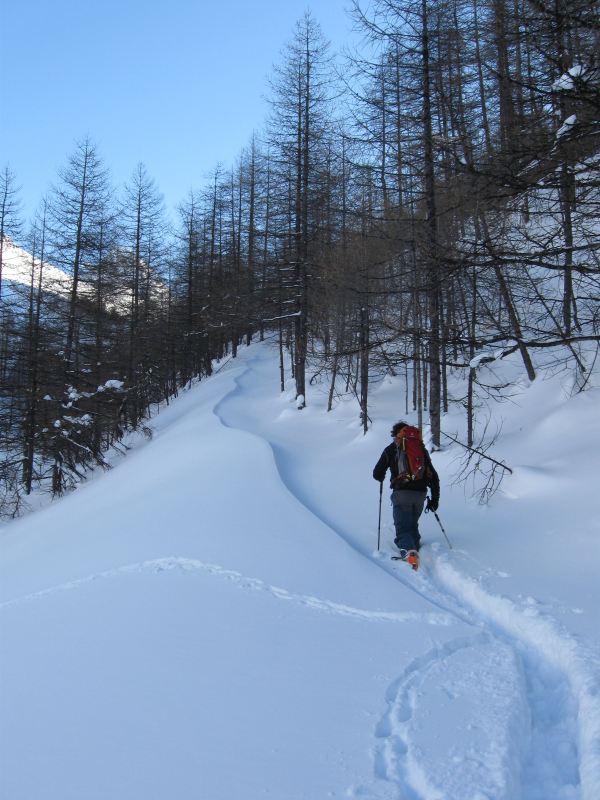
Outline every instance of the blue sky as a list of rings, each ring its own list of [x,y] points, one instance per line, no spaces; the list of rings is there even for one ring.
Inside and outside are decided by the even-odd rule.
[[[261,127],[266,115],[267,79],[293,29],[294,23],[310,7],[336,51],[351,37],[352,20],[345,11],[351,0],[323,0],[310,6],[304,0],[212,0],[104,0],[94,3],[84,0],[3,0],[0,39],[0,169],[9,164],[22,188],[21,197],[27,217],[31,214],[63,165],[76,140],[88,135],[95,141],[117,185],[127,180],[138,162],[143,161],[171,208],[183,199],[190,188],[201,186],[207,173],[219,162],[229,165],[248,142],[253,130]]]

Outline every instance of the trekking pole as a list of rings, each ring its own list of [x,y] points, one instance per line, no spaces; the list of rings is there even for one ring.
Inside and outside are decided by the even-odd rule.
[[[379,553],[380,547],[380,542],[381,520],[382,497],[383,487],[383,481],[380,482],[379,504],[379,508],[378,531],[378,537],[377,550]]]
[[[453,549],[452,545],[441,522],[439,517],[436,511],[434,511],[429,507],[429,503],[428,501],[425,511],[427,512],[432,511],[439,525],[445,538],[450,549]],[[429,501],[429,497],[428,500]]]
[[[450,541],[443,526],[437,513],[438,512],[433,512],[436,519],[442,531],[450,549],[453,549]]]

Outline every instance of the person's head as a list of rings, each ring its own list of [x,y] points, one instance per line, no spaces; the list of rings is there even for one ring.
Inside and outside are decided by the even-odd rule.
[[[399,421],[393,425],[391,432],[391,436],[394,438],[400,433],[403,428],[407,427],[409,423],[404,421]]]

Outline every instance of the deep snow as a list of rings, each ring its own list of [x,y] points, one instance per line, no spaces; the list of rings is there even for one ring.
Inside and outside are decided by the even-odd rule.
[[[318,800],[329,797],[422,800],[592,800],[600,798],[599,586],[598,389],[570,397],[564,374],[523,387],[498,412],[504,423],[494,454],[515,470],[486,508],[449,485],[457,448],[432,455],[443,482],[440,514],[455,549],[449,551],[433,518],[421,524],[425,545],[419,574],[390,559],[393,526],[385,497],[381,553],[376,551],[379,492],[370,471],[389,438],[389,424],[405,416],[399,379],[386,379],[372,395],[372,430],[363,437],[352,401],[325,413],[326,387],[315,387],[300,413],[290,393],[278,394],[277,361],[267,344],[250,346],[213,377],[188,390],[151,422],[155,437],[63,499],[4,527],[0,541],[0,797],[4,800],[151,800],[160,798]],[[460,433],[461,417],[449,414],[444,429]]]

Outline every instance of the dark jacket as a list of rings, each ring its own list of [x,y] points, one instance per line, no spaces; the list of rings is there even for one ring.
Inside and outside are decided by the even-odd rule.
[[[383,451],[373,471],[373,478],[382,483],[389,467],[391,473],[390,484],[392,490],[408,490],[425,492],[429,487],[431,491],[431,499],[435,506],[439,505],[440,490],[439,477],[431,461],[428,451],[424,447],[426,459],[426,474],[421,480],[395,481],[398,476],[397,449],[396,443],[392,441]]]

